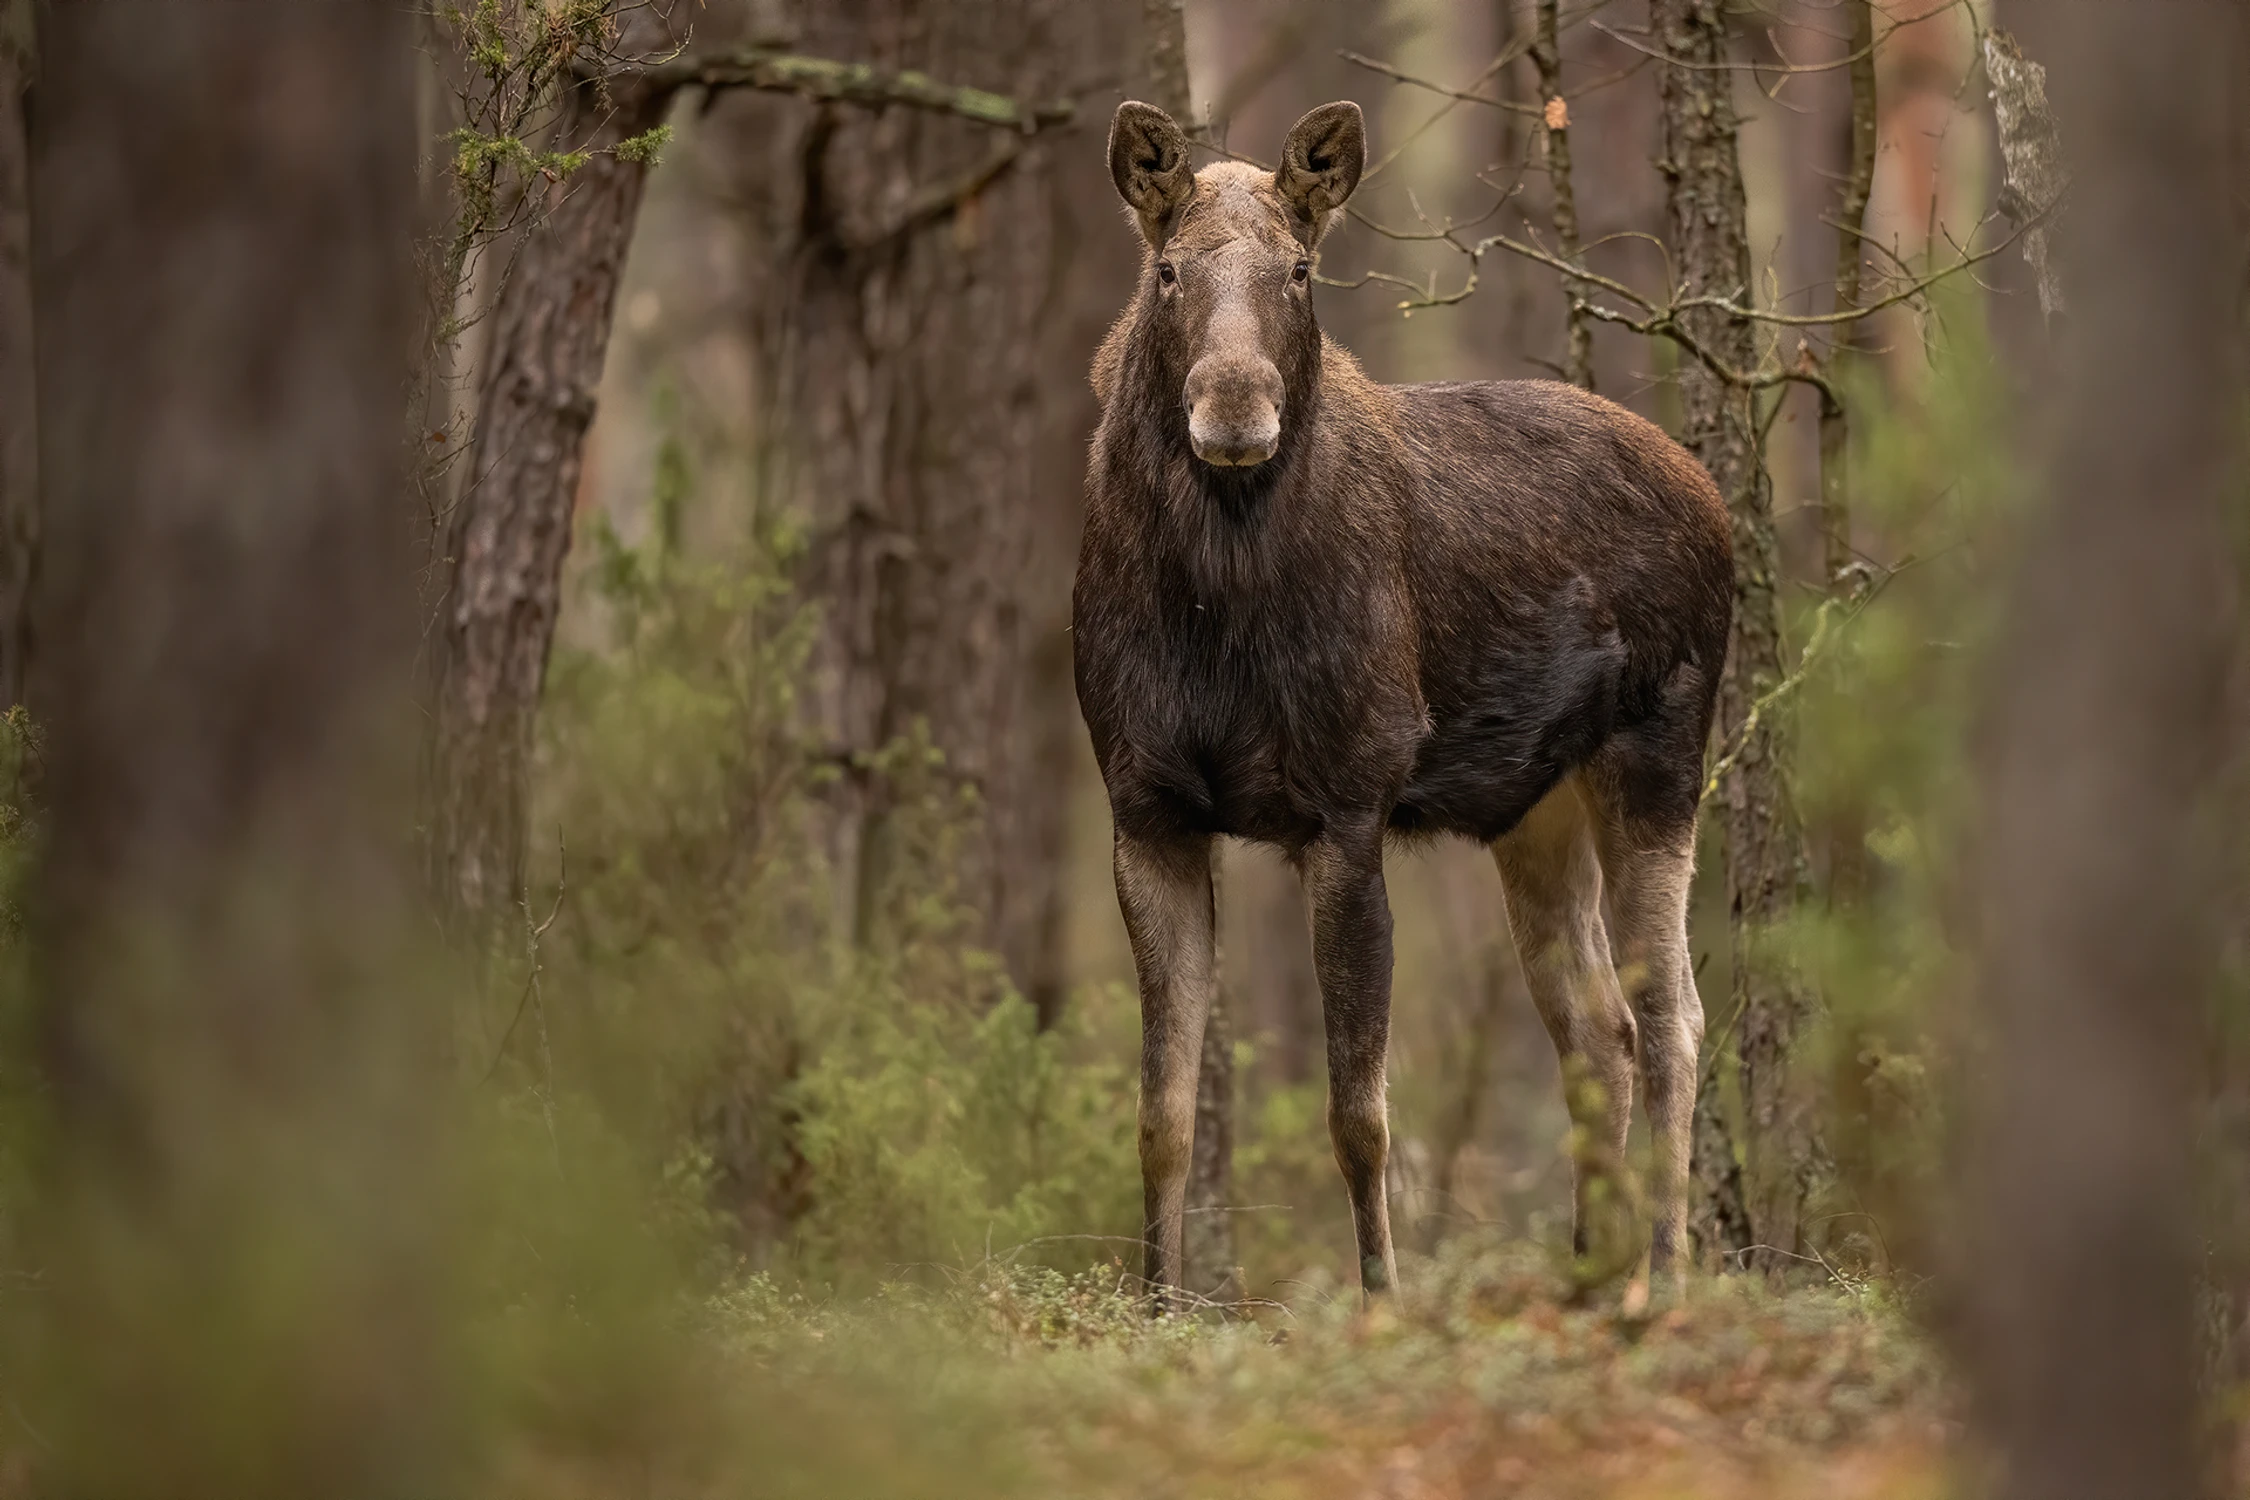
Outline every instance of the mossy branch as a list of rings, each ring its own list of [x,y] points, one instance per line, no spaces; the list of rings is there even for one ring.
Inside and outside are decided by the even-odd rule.
[[[680,57],[648,65],[641,75],[658,86],[755,89],[875,107],[898,105],[956,117],[976,123],[1030,134],[1070,122],[1076,107],[1067,99],[1032,105],[986,90],[943,83],[917,71],[887,72],[868,65],[755,48],[719,54]]]
[[[1755,700],[1727,750],[1712,764],[1699,799],[1707,800],[1716,793],[1724,777],[1733,769],[1755,736],[1766,713],[1807,684],[1813,672],[1841,636],[1841,625],[1850,623],[1872,598],[1873,588],[1851,595],[1834,595],[1822,601],[1815,612],[1811,636],[1800,656],[1795,669]]]

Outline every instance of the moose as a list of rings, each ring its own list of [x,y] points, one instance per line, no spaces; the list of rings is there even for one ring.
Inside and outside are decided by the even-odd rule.
[[[1138,1141],[1144,1183],[1144,1277],[1160,1307],[1178,1286],[1201,1043],[1214,980],[1213,840],[1226,836],[1276,846],[1299,873],[1308,907],[1326,1038],[1330,1140],[1350,1198],[1362,1286],[1370,1298],[1397,1285],[1385,1187],[1392,930],[1383,865],[1386,842],[1458,834],[1491,847],[1529,991],[1564,1065],[1574,1117],[1613,1162],[1623,1158],[1638,1067],[1651,1129],[1648,1267],[1681,1275],[1687,1174],[1703,1015],[1688,953],[1687,910],[1705,748],[1731,622],[1731,533],[1726,505],[1698,463],[1654,425],[1577,387],[1547,380],[1379,385],[1321,331],[1313,306],[1312,259],[1357,186],[1366,160],[1363,113],[1349,101],[1316,107],[1289,130],[1276,170],[1223,160],[1194,171],[1180,126],[1152,105],[1122,103],[1107,141],[1111,176],[1146,244],[1136,290],[1091,370],[1102,413],[1091,446],[1073,616],[1075,684],[1114,816],[1114,879],[1136,966],[1143,1025]],[[1573,1239],[1585,1251],[1600,1152],[1578,1158]]]

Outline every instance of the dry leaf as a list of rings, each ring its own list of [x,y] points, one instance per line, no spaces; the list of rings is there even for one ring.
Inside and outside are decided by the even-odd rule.
[[[1547,129],[1551,131],[1567,130],[1569,123],[1568,108],[1566,100],[1558,95],[1547,100],[1544,110],[1544,122]]]

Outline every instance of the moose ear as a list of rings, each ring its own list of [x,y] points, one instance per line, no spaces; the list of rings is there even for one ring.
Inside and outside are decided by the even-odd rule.
[[[1108,148],[1110,168],[1118,193],[1133,211],[1149,244],[1160,251],[1195,189],[1186,138],[1174,120],[1160,109],[1138,101],[1126,101],[1119,106],[1113,119]]]
[[[1310,247],[1325,232],[1330,216],[1346,202],[1358,185],[1365,163],[1365,128],[1361,107],[1347,100],[1319,106],[1305,114],[1288,132],[1274,180],[1277,191],[1297,221],[1299,238]]]

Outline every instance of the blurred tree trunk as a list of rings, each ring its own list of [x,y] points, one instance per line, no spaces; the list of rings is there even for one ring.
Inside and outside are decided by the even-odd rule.
[[[1963,1184],[1965,1317],[1956,1330],[2008,1500],[2201,1494],[2194,1273],[2204,1251],[2191,1212],[2201,1035],[2214,976],[2211,781],[2219,751],[2236,581],[2223,501],[2240,491],[2242,351],[2211,328],[2233,294],[2223,120],[2227,90],[2240,87],[2239,8],[2215,4],[2062,7],[2046,20],[2073,195],[2055,245],[2071,300],[2055,409],[2035,413],[2045,442],[2045,504],[2036,508],[1987,683],[1977,932],[1989,1065],[1965,1099],[1970,1147]]]
[[[592,420],[612,323],[612,307],[645,185],[648,165],[612,154],[616,145],[661,125],[675,89],[629,75],[571,87],[554,130],[555,147],[593,153],[559,185],[545,213],[527,229],[492,313],[475,424],[445,543],[450,582],[440,603],[429,790],[428,878],[443,907],[470,932],[496,925],[523,900],[528,782],[536,715],[560,604],[562,566],[571,543],[584,437]],[[649,8],[628,10],[619,46],[628,55],[654,54],[665,42],[663,21]]]
[[[1844,177],[1837,219],[1833,300],[1839,314],[1860,307],[1867,248],[1863,228],[1874,182],[1878,126],[1874,18],[1871,0],[1847,0],[1848,99],[1843,142]],[[1849,410],[1835,389],[1853,373],[1863,326],[1857,322],[1835,325],[1824,371],[1831,384],[1819,392],[1818,437],[1822,570],[1831,599],[1851,599],[1869,576],[1859,567],[1854,542]],[[1831,806],[1811,840],[1824,856],[1827,900],[1833,908],[1849,908],[1864,898],[1868,887],[1867,808],[1857,799],[1844,799]]]
[[[1050,1020],[1060,999],[1058,873],[1064,783],[1056,774],[1069,746],[1063,647],[1054,642],[1068,585],[1056,514],[1073,515],[1084,458],[1066,466],[1040,447],[1058,413],[1088,421],[1083,362],[1065,376],[1052,350],[1077,285],[1061,253],[1062,173],[1102,176],[1099,125],[1033,140],[920,111],[762,97],[727,102],[750,233],[761,504],[807,523],[801,585],[822,610],[807,701],[837,771],[823,814],[840,927],[859,942],[876,940],[905,903],[928,895],[895,883],[925,822],[901,804],[899,769],[882,754],[926,728],[942,801],[961,793],[977,813],[962,845],[946,857],[980,942],[992,944]],[[1106,7],[1056,0],[848,0],[767,7],[756,40],[1029,98],[1050,98],[1117,70],[1117,28]]]
[[[1020,676],[1021,732],[1027,753],[1022,796],[1010,810],[1006,856],[1020,873],[1009,882],[1018,889],[999,904],[994,942],[1045,1027],[1056,1023],[1064,1009],[1067,840],[1074,803],[1100,793],[1073,687],[1069,593],[1079,547],[1088,445],[1099,415],[1088,377],[1092,356],[1130,292],[1136,273],[1140,238],[1122,225],[1115,192],[1095,141],[1106,136],[1108,94],[1078,100],[1080,127],[1055,139],[1052,172],[1055,283],[1043,322],[1040,418],[1033,461],[1029,566],[1022,581],[1026,665]],[[1136,56],[1142,36],[1138,18],[1126,5],[1085,6],[1061,44],[1077,49],[1078,61],[1059,64],[1066,83],[1083,84],[1104,74],[1100,60]]]
[[[1271,1035],[1273,1044],[1260,1069],[1267,1078],[1291,1085],[1309,1082],[1324,1059],[1320,1002],[1301,882],[1293,869],[1275,859],[1242,859],[1229,871],[1239,918],[1235,990],[1246,1030],[1257,1036]]]
[[[1219,924],[1215,919],[1212,996],[1202,1041],[1193,1143],[1183,1234],[1183,1272],[1187,1290],[1220,1302],[1238,1302],[1243,1294],[1237,1270],[1232,1218],[1236,1086],[1231,1008],[1228,1001]],[[1214,839],[1211,851],[1214,915],[1223,910],[1224,841]]]
[[[1845,174],[1838,215],[1834,305],[1839,314],[1859,307],[1866,251],[1863,226],[1874,180],[1877,128],[1872,0],[1845,0],[1849,24],[1845,45],[1853,59],[1848,66],[1850,96],[1845,141]],[[1848,412],[1842,403],[1822,392],[1818,434],[1822,496],[1821,521],[1824,571],[1832,589],[1848,589],[1853,560]],[[1858,340],[1858,324],[1837,324],[1826,372],[1833,381],[1845,375],[1847,353]],[[1856,870],[1859,850],[1837,849],[1838,856],[1850,858]]]
[[[1787,748],[1779,716],[1768,714],[1743,741],[1751,707],[1783,677],[1771,489],[1758,445],[1753,394],[1683,353],[1679,369],[1683,440],[1711,472],[1731,510],[1735,556],[1735,621],[1718,705],[1718,744],[1740,754],[1719,788],[1733,954],[1732,1015],[1745,1115],[1741,1183],[1715,1088],[1705,1088],[1697,1110],[1694,1226],[1705,1257],[1757,1247],[1750,1262],[1773,1270],[1796,1248],[1803,1190],[1813,1148],[1808,1112],[1789,1078],[1789,1060],[1806,1005],[1791,968],[1763,949],[1773,928],[1793,910],[1801,881],[1802,842],[1784,780]],[[1659,68],[1670,245],[1684,296],[1747,296],[1751,278],[1726,21],[1721,0],[1653,0],[1650,17],[1659,48],[1679,64]],[[1756,366],[1754,330],[1747,321],[1703,308],[1683,315],[1688,330],[1733,371]]]
[[[0,709],[24,700],[30,644],[31,587],[37,559],[39,510],[36,493],[36,406],[33,373],[32,293],[30,276],[29,157],[26,135],[26,93],[32,82],[35,58],[30,0],[0,0]]]
[[[49,730],[47,835],[34,915],[46,1123],[39,1225],[39,1416],[55,1494],[385,1497],[440,1489],[430,1100],[413,1084],[430,1054],[404,840],[410,616],[399,428],[412,329],[414,142],[410,13],[380,0],[301,6],[167,5],[77,0],[45,8],[31,132],[41,471],[46,535],[35,695]]]
[[[1467,1000],[1460,1030],[1447,1043],[1457,1058],[1452,1097],[1437,1129],[1430,1196],[1432,1206],[1424,1233],[1424,1247],[1433,1254],[1457,1213],[1457,1188],[1463,1155],[1477,1142],[1508,1015],[1515,1011],[1517,998],[1508,982],[1509,963],[1507,947],[1494,936],[1461,966]]]

